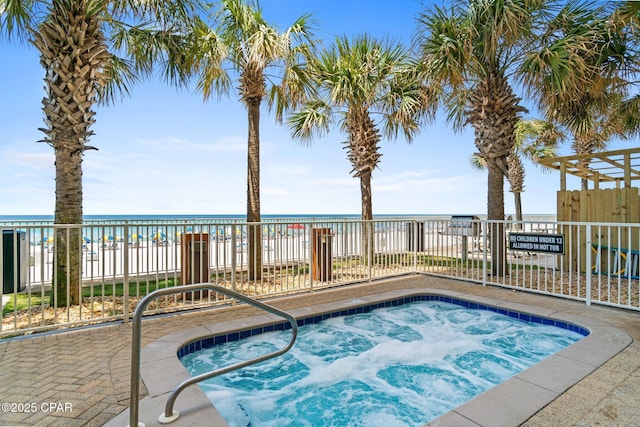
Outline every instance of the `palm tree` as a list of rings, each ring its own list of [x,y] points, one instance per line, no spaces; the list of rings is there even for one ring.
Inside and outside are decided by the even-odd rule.
[[[620,113],[623,107],[622,103],[628,92],[628,85],[623,76],[621,68],[630,63],[628,49],[629,37],[622,32],[615,30],[610,11],[603,7],[593,7],[584,3],[572,8],[567,5],[541,36],[540,50],[530,52],[524,66],[525,78],[538,96],[539,108],[544,111],[547,118],[566,128],[573,138],[572,149],[577,154],[590,154],[604,149],[612,136],[625,136],[627,132],[624,126],[624,115]],[[558,80],[549,70],[559,65],[563,68],[564,79]],[[550,56],[548,46],[558,46],[558,40],[570,40],[574,43],[565,43]],[[579,161],[582,167],[587,168],[590,162],[588,157]],[[582,179],[582,188],[587,190],[587,179]],[[575,84],[580,85],[580,90],[575,90]],[[574,84],[566,84],[572,80]]]
[[[620,4],[618,8],[613,11],[611,22],[616,32],[625,38],[625,55],[618,55],[619,60],[615,64],[614,70],[624,77],[624,85],[628,88],[632,95],[623,100],[613,114],[621,118],[624,131],[629,135],[640,133],[640,95],[637,90],[639,81],[638,77],[640,73],[640,38],[636,37],[640,29],[640,2],[632,1],[627,1]]]
[[[520,98],[514,93],[511,75],[516,69],[517,63],[535,35],[535,30],[541,19],[543,1],[520,0],[505,1],[473,0],[469,1],[457,0],[447,9],[436,6],[419,15],[416,46],[421,55],[422,67],[427,80],[439,81],[448,89],[449,97],[445,101],[456,129],[468,124],[474,128],[477,155],[485,160],[488,171],[488,220],[504,220],[504,176],[508,175],[508,157],[515,143],[515,129],[520,113],[527,111],[520,103]],[[494,223],[490,232],[492,253],[492,274],[501,276],[504,271],[505,249],[503,223]]]
[[[506,177],[510,185],[510,190],[514,195],[514,203],[517,221],[523,221],[522,210],[521,193],[524,192],[525,171],[523,159],[527,159],[533,162],[534,165],[539,165],[536,160],[557,156],[557,150],[559,142],[564,138],[563,133],[555,126],[551,123],[537,119],[532,120],[520,120],[516,126],[516,138],[513,152],[507,157],[508,167],[508,173]],[[486,163],[483,158],[474,155],[471,159],[472,166],[479,169],[486,169]]]
[[[41,63],[45,71],[43,107],[45,126],[40,130],[46,135],[42,141],[53,147],[55,156],[56,184],[55,211],[55,223],[77,225],[73,227],[58,228],[55,243],[56,251],[52,305],[79,304],[80,297],[82,232],[79,226],[83,220],[82,193],[82,160],[86,151],[98,149],[87,144],[93,133],[90,129],[95,120],[94,107],[100,102],[112,102],[117,94],[127,92],[128,85],[135,80],[136,71],[144,71],[116,55],[111,43],[128,31],[144,32],[153,24],[153,32],[159,33],[173,22],[187,19],[195,7],[186,0],[168,0],[151,3],[132,1],[70,0],[42,0],[18,1],[0,0],[0,35],[29,41],[39,50]],[[146,26],[133,27],[132,22],[145,22]]]
[[[300,17],[289,27],[281,32],[265,21],[258,0],[221,0],[216,20],[220,24],[215,28],[210,27],[204,22],[196,19],[184,47],[182,69],[176,74],[197,75],[197,86],[206,100],[213,94],[220,96],[226,95],[230,92],[232,78],[237,75],[239,100],[247,107],[248,129],[247,175],[247,196],[248,248],[249,280],[260,280],[262,272],[262,227],[258,224],[261,220],[260,205],[260,110],[265,97],[270,108],[275,108],[276,120],[281,122],[285,110],[296,106],[303,98],[308,87],[304,64],[313,53],[315,43],[308,15]]]
[[[557,90],[545,92],[550,95],[539,102],[549,107],[550,102],[562,103],[562,96],[582,91],[590,73],[590,67],[587,59],[593,34],[590,20],[572,19],[589,13],[589,9],[576,2],[563,3],[552,0],[457,0],[448,8],[435,7],[419,15],[416,45],[422,56],[422,65],[426,78],[441,82],[448,88],[448,96],[444,101],[449,111],[449,117],[457,129],[468,124],[474,128],[477,154],[486,160],[488,171],[488,220],[504,220],[504,199],[503,176],[508,176],[508,157],[512,152],[520,113],[527,111],[514,92],[514,87],[523,87],[533,99],[542,99],[542,84],[547,83]],[[502,223],[495,223],[490,231],[492,256],[491,271],[493,275],[503,275],[505,268],[505,248],[504,229]],[[573,31],[564,33],[561,29],[573,25]]]
[[[592,154],[595,152],[605,150],[608,143],[612,137],[617,136],[625,138],[627,134],[622,121],[622,116],[613,113],[620,108],[619,104],[621,99],[612,99],[607,97],[608,101],[603,101],[611,103],[608,107],[605,105],[589,109],[583,104],[580,108],[580,112],[585,121],[579,128],[568,126],[573,135],[572,150],[577,154]],[[588,168],[591,160],[587,157],[578,161],[579,165],[584,168]],[[581,188],[584,190],[588,189],[588,180],[585,178],[581,178]],[[570,120],[565,119],[565,123],[569,122],[574,123]],[[601,107],[605,110],[596,111]]]
[[[509,167],[508,171],[509,173],[508,180],[510,184],[510,190],[514,195],[515,208],[517,221],[523,221],[522,209],[521,194],[524,191],[524,183],[525,171],[522,159],[525,158],[533,162],[534,165],[540,165],[536,161],[543,158],[556,157],[558,152],[558,145],[564,139],[564,135],[554,124],[541,120],[521,120],[516,126],[516,141],[514,147],[514,152],[508,157]],[[543,167],[542,171],[549,170]]]
[[[291,116],[289,122],[294,138],[308,142],[329,132],[332,124],[338,124],[348,138],[344,143],[348,158],[353,168],[351,173],[360,180],[361,200],[361,217],[365,224],[369,224],[373,217],[371,180],[373,171],[380,162],[379,143],[383,138],[397,138],[400,131],[409,142],[419,131],[421,118],[433,117],[435,104],[430,102],[429,93],[419,82],[414,73],[415,65],[407,51],[399,44],[384,40],[377,40],[367,35],[362,35],[351,41],[345,37],[337,38],[332,46],[326,49],[309,66],[317,85],[317,95],[308,100],[300,110]],[[368,225],[363,228],[363,246],[365,256],[371,257],[370,230]]]

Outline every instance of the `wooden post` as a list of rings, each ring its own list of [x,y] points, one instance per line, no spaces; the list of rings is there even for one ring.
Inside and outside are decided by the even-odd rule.
[[[181,237],[181,285],[205,283],[209,282],[209,234],[204,232],[202,233],[184,233]],[[195,299],[207,297],[209,291],[202,291],[202,296],[199,291],[192,293],[188,293],[183,296],[187,299]]]
[[[560,164],[560,191],[566,191],[566,166],[564,162]]]
[[[312,269],[312,280],[324,282],[331,281],[332,279],[332,230],[329,228],[314,228],[312,231],[312,237],[311,241],[312,249],[311,259]]]

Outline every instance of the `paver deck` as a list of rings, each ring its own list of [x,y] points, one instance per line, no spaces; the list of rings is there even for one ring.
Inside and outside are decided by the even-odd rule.
[[[39,334],[0,342],[0,426],[102,426],[128,407],[131,346],[131,324],[120,324],[72,330],[48,334]],[[396,289],[413,288],[439,288],[548,308],[602,321],[626,332],[634,340],[630,345],[546,406],[522,425],[531,426],[640,426],[640,313],[598,306],[588,306],[584,303],[451,280],[418,275],[411,277],[410,285],[404,280],[383,281],[360,285],[354,285],[288,297],[269,300],[270,304],[286,310]],[[207,324],[256,315],[256,309],[240,305],[145,320],[143,330],[143,346],[170,333]],[[143,383],[141,387],[141,398],[147,393]]]

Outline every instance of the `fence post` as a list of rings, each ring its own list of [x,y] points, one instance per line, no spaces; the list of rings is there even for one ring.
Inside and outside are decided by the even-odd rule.
[[[489,230],[488,220],[483,220],[481,224],[483,228],[482,233],[482,239],[483,257],[482,278],[482,282],[483,286],[487,286],[487,262],[488,264],[487,255],[488,249],[487,245],[488,239],[488,228]]]
[[[417,241],[419,240],[417,239],[418,233],[418,221],[414,221],[413,225],[414,229],[414,236],[416,236],[414,239],[413,251],[414,259],[414,273],[418,273],[417,264],[417,256],[418,250],[417,252],[418,246]],[[421,238],[424,236],[420,236]]]
[[[591,288],[592,284],[592,273],[591,269],[592,261],[592,253],[591,228],[591,224],[587,222],[586,226],[585,247],[586,255],[585,253],[586,273],[586,304],[591,306],[592,290]]]
[[[128,221],[125,221],[123,231],[123,257],[124,255],[123,264],[123,318],[125,324],[129,322],[130,307],[129,300],[129,256],[130,252],[128,238],[129,234],[129,230]],[[128,240],[124,243],[124,239]]]
[[[310,292],[314,290],[313,281],[313,261],[314,263],[313,256],[313,246],[315,242],[313,242],[313,234],[312,230],[316,227],[315,223],[310,223],[308,229],[309,230],[305,229],[305,233],[307,242],[307,247],[306,251],[308,262],[309,287]],[[303,254],[305,253],[305,249],[303,247]]]
[[[230,228],[231,228],[231,288],[235,293],[236,289],[236,282],[237,254],[237,250],[236,229],[237,225],[233,222]]]
[[[366,223],[367,231],[367,236],[368,244],[366,249],[367,255],[366,253],[368,265],[368,281],[371,282],[372,280],[372,259],[374,255],[373,240],[373,235],[374,229],[372,219]]]

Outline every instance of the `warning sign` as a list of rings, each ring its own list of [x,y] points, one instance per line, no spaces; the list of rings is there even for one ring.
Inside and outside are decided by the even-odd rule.
[[[560,254],[564,254],[564,234],[528,233],[509,233],[509,249],[522,251],[537,252]]]

